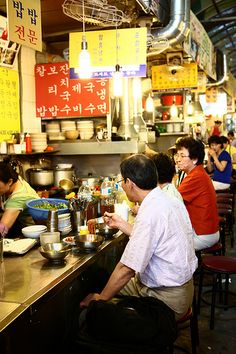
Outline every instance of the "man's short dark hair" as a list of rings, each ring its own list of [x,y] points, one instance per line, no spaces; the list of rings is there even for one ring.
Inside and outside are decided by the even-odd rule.
[[[221,136],[213,135],[210,137],[209,136],[208,142],[209,146],[212,144],[220,144],[222,149],[223,145],[223,144],[220,137]]]
[[[223,145],[224,144],[230,143],[229,139],[225,136],[220,136],[220,139]]]
[[[175,170],[175,165],[173,159],[168,155],[164,153],[160,152],[152,156],[151,158],[154,162],[156,166],[158,174],[158,177],[159,183],[163,184],[164,183],[171,183],[176,171]]]
[[[158,176],[155,164],[151,159],[146,156],[142,154],[136,154],[129,157],[122,161],[120,165],[120,169],[122,177],[126,180],[128,178],[137,185],[140,189],[147,190],[153,189],[157,186],[158,180]]]
[[[197,165],[203,164],[204,159],[205,155],[204,145],[202,142],[191,137],[181,137],[183,138],[179,138],[176,142],[176,145],[177,151],[181,149],[181,148],[185,148],[187,149],[189,153],[189,157],[192,159],[197,159]]]

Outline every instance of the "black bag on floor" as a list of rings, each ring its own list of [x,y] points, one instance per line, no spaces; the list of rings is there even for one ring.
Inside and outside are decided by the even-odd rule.
[[[177,336],[177,328],[174,313],[164,302],[152,297],[142,297],[126,296],[121,298],[116,302],[108,302],[101,300],[91,302],[87,310],[86,319],[86,328],[87,334],[96,340],[106,342],[122,345],[136,346],[141,345],[147,346],[151,348],[166,348],[169,344],[174,342]]]

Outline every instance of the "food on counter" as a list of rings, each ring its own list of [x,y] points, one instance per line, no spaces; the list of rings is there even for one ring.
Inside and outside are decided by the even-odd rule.
[[[65,203],[61,202],[63,203],[53,204],[55,203],[50,203],[45,201],[45,202],[37,204],[34,205],[34,208],[45,209],[67,209],[68,207]]]
[[[48,146],[43,150],[46,152],[50,152],[54,151],[54,147],[50,146]]]

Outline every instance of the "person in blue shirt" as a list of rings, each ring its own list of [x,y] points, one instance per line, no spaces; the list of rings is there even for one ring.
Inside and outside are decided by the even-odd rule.
[[[207,169],[209,173],[213,173],[212,176],[212,180],[215,190],[220,190],[230,188],[232,169],[232,163],[230,154],[226,151],[225,151],[220,137],[213,134],[208,140],[209,147],[208,154]]]

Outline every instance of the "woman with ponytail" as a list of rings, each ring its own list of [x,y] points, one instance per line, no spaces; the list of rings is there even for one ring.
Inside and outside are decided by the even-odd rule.
[[[2,201],[2,208],[3,212],[0,218],[0,232],[4,236],[18,236],[17,233],[21,232],[21,228],[28,225],[33,224],[33,219],[28,215],[26,203],[28,200],[35,199],[39,198],[35,190],[17,173],[16,169],[16,165],[7,158],[5,160],[0,162],[0,194]]]

